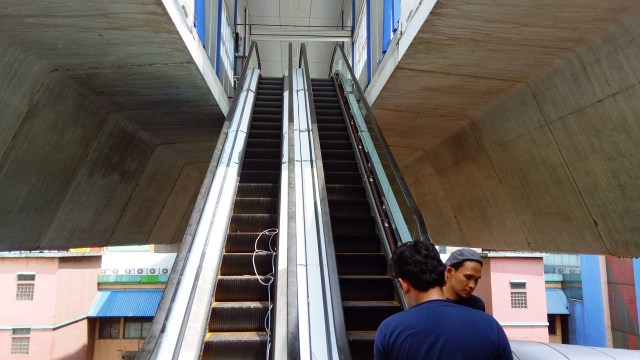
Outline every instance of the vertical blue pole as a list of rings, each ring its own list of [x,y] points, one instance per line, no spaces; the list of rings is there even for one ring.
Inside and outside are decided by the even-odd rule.
[[[636,298],[636,303],[638,314],[639,332],[640,330],[640,258],[633,259],[634,282]]]
[[[386,52],[391,41],[393,28],[393,0],[384,0],[383,11],[383,23],[382,46],[382,50],[383,54]]]
[[[580,261],[583,295],[585,323],[589,325],[585,328],[584,344],[577,344],[582,345],[601,347],[607,347],[606,340],[604,316],[603,292],[601,281],[600,265],[599,256],[595,255],[580,255]]]
[[[247,8],[245,6],[244,11],[244,30],[243,49],[243,55],[246,56],[247,56],[247,48],[246,50],[247,44],[247,30],[248,24],[247,26],[248,18]]]
[[[216,74],[219,78],[221,67],[220,65],[221,59],[220,53],[221,43],[222,17],[222,1],[225,1],[223,0],[218,0],[218,12],[217,17],[218,21],[217,28],[217,35],[216,40],[217,38],[216,49]]]
[[[370,0],[366,0],[367,4],[367,10],[366,14],[367,22],[367,62],[366,64],[367,68],[367,86],[371,81],[371,53],[372,55],[371,48],[371,33],[370,4]]]
[[[352,30],[351,51],[351,65],[354,66],[354,53],[355,51],[354,46],[355,42],[354,39],[356,24],[356,17],[355,0],[352,0],[352,4],[351,8],[352,12]]]
[[[236,60],[236,55],[238,51],[236,40],[235,41],[237,34],[237,22],[238,4],[238,0],[235,0],[234,5],[234,26],[233,43],[234,47],[233,56],[233,74],[237,73],[236,72],[236,65],[237,67]]]
[[[196,31],[200,40],[202,45],[206,48],[205,33],[205,0],[195,0],[195,10],[194,8],[195,13],[194,26],[196,27]]]

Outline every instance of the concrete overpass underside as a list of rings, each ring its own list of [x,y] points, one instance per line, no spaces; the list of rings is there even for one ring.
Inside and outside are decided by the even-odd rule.
[[[567,1],[491,0],[479,1],[445,0],[438,2],[376,100],[373,107],[384,133],[421,208],[433,241],[438,243],[490,248],[609,254],[640,257],[640,1]]]
[[[222,125],[224,117],[161,1],[151,0],[26,1],[6,0],[0,6],[0,182],[0,250],[27,250],[127,244],[168,243],[180,241]]]
[[[627,256],[640,256],[640,20],[640,4],[637,0],[613,1],[466,1],[439,1],[374,103],[374,110],[423,214],[435,243],[526,250],[599,253]],[[6,0],[0,7],[0,231],[0,250],[24,250],[149,243],[179,243],[224,118],[160,0],[116,1],[28,1]]]

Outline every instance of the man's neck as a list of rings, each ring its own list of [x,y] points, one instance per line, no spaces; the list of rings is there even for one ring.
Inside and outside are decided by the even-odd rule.
[[[448,287],[445,286],[443,290],[444,290],[444,293],[447,299],[454,301],[459,301],[460,299],[460,297],[452,288]]]
[[[443,288],[439,287],[435,287],[423,292],[412,289],[411,293],[406,295],[408,303],[411,307],[421,303],[433,300],[446,300],[445,294]]]

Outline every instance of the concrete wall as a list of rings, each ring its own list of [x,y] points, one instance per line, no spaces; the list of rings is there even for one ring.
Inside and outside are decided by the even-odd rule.
[[[551,3],[541,6],[536,3],[499,1],[475,3],[449,1],[438,3],[376,100],[374,108],[384,133],[420,206],[433,239],[440,244],[491,248],[610,254],[623,256],[640,255],[640,224],[636,220],[640,214],[640,153],[636,150],[640,140],[640,30],[638,3],[633,1]],[[597,22],[591,20],[597,7]]]

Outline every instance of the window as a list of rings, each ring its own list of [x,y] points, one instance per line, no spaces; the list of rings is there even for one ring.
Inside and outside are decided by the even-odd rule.
[[[526,288],[526,281],[524,280],[511,280],[510,283],[510,289],[513,290],[525,290]]]
[[[525,292],[519,292],[513,291],[515,292],[511,292],[511,308],[527,308],[527,293]]]
[[[14,355],[29,354],[30,337],[29,339],[31,328],[13,328],[12,331],[11,354]]]
[[[368,53],[367,40],[367,4],[365,0],[363,7],[355,34],[354,49],[355,47],[354,58],[355,58],[353,67],[355,75],[362,85],[363,83],[361,80],[362,76],[368,76],[364,66],[367,64]],[[365,78],[364,85],[368,84],[368,78]]]
[[[101,318],[99,321],[99,339],[120,339],[120,318]]]
[[[126,318],[124,326],[124,338],[131,339],[144,339],[148,333],[152,322],[152,318]]]
[[[32,301],[34,292],[34,284],[36,273],[30,273],[22,272],[16,274],[17,287],[16,290],[16,301]]]
[[[549,315],[547,316],[548,320],[548,334],[551,335],[557,335],[556,318],[556,316],[554,315]]]
[[[19,301],[31,301],[33,300],[34,288],[34,284],[32,283],[18,283],[17,285],[16,296],[16,300]]]

